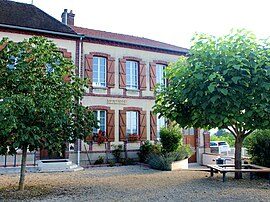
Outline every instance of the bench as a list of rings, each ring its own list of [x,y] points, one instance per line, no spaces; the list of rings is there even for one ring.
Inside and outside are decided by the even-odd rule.
[[[242,165],[242,169],[235,169],[235,166],[231,164],[225,164],[221,165],[207,165],[208,168],[210,168],[211,177],[213,177],[214,173],[214,172],[218,172],[222,173],[223,177],[223,182],[227,181],[226,180],[226,173],[229,172],[242,172],[240,173],[249,172],[250,174],[250,180],[252,180],[254,176],[254,173],[268,173],[269,185],[270,183],[270,168],[260,166],[252,164],[244,164]]]

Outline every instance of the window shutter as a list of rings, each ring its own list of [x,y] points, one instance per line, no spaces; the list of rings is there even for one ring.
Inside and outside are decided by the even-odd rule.
[[[139,78],[140,80],[140,90],[145,90],[146,88],[146,64],[144,62],[140,62],[140,68],[139,66],[140,70]]]
[[[115,114],[114,110],[107,110],[107,129],[108,141],[112,142],[115,141],[115,127],[114,129],[115,123]]]
[[[156,63],[152,63],[151,61],[150,66],[150,90],[153,90],[155,88],[156,84]]]
[[[119,62],[119,88],[126,88],[126,60],[124,59],[120,59]]]
[[[91,81],[87,84],[91,85],[92,83],[92,76],[93,78],[92,74],[93,70],[92,68],[93,56],[89,54],[88,53],[85,57],[85,78],[91,79],[89,80]]]
[[[107,76],[107,87],[109,87],[113,88],[115,85],[115,59],[113,57],[109,57],[108,59]]]
[[[150,112],[150,130],[151,140],[156,140],[157,138],[157,115],[152,112]]]
[[[146,125],[146,111],[140,111],[139,120],[140,133],[139,134],[140,137],[138,138],[141,140],[147,140],[147,136]]]
[[[126,141],[126,110],[120,110],[119,113],[119,129],[120,141]]]

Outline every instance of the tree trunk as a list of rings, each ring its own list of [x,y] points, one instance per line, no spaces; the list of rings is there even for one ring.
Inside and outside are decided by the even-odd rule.
[[[25,173],[26,167],[27,150],[27,146],[23,146],[22,151],[22,155],[21,168],[20,177],[19,186],[19,190],[22,191],[24,190]]]
[[[238,135],[235,142],[235,169],[241,169],[242,167],[241,157],[241,153],[243,141],[243,137],[240,135]],[[242,173],[239,172],[235,172],[235,179],[242,179]]]

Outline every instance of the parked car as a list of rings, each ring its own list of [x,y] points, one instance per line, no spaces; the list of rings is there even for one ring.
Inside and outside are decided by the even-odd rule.
[[[219,149],[219,153],[223,152],[227,152],[231,151],[229,144],[225,141],[210,141],[210,148],[213,147],[218,147]]]

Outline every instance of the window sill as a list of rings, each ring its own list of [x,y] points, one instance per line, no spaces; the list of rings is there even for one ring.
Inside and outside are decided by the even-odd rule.
[[[92,86],[93,89],[102,89],[107,90],[108,88],[104,86],[105,87],[101,86]]]
[[[141,92],[139,91],[141,90],[137,89],[126,88],[127,91],[137,92]]]

